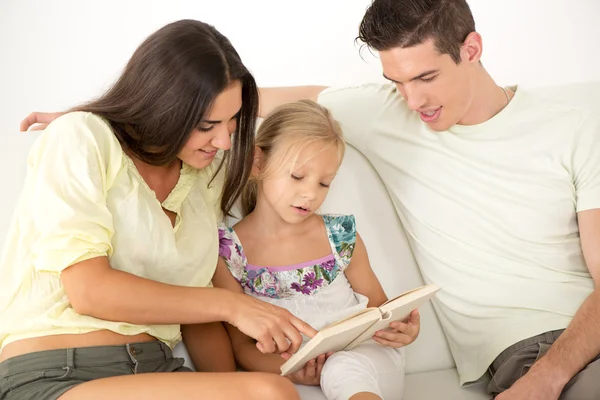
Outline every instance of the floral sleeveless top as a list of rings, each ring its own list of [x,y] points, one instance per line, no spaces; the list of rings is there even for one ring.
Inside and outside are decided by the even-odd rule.
[[[354,215],[336,215],[326,214],[322,216],[329,240],[332,252],[331,254],[322,258],[284,267],[260,267],[249,264],[246,259],[242,245],[233,229],[222,224],[219,227],[220,248],[219,252],[234,277],[241,285],[246,293],[258,297],[266,297],[274,299],[288,299],[296,296],[313,295],[333,282],[338,275],[342,273],[350,263],[356,240],[356,229]]]

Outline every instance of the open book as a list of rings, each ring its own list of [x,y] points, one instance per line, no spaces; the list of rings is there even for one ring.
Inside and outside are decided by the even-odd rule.
[[[390,300],[378,307],[371,307],[360,311],[342,320],[332,324],[322,329],[304,346],[281,366],[281,371],[284,376],[302,369],[308,361],[322,354],[343,350],[350,350],[373,336],[377,331],[389,328],[389,324],[394,321],[406,319],[412,311],[416,309],[433,297],[440,288],[435,285],[426,285],[406,292]]]

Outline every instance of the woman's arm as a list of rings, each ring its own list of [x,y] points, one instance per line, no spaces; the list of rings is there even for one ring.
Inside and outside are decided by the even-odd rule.
[[[204,372],[234,372],[236,368],[231,342],[223,324],[219,322],[213,323],[185,325],[181,326],[184,344],[197,371]]]
[[[202,323],[229,320],[235,312],[230,305],[239,302],[244,303],[244,299],[228,291],[211,288],[184,287],[165,284],[111,268],[107,257],[96,257],[75,264],[62,271],[61,278],[65,290],[73,308],[80,314],[111,321],[126,321],[133,324],[185,324]]]
[[[222,321],[232,324],[250,336],[257,339],[260,344],[260,350],[268,353],[285,351],[289,347],[291,352],[296,352],[302,342],[301,332],[313,337],[316,331],[284,309],[260,301],[244,295],[217,288],[205,288],[174,286],[143,278],[111,268],[106,257],[97,257],[74,264],[62,271],[61,277],[64,287],[73,307],[78,313],[112,321],[125,321],[135,324],[192,324]]]

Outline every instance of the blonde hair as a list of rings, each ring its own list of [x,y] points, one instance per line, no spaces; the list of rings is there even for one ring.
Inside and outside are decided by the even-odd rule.
[[[337,122],[326,108],[310,100],[302,100],[285,104],[278,107],[267,116],[258,129],[254,144],[262,151],[264,164],[259,176],[250,178],[242,193],[241,200],[241,209],[244,217],[254,210],[256,205],[259,181],[278,172],[291,160],[296,164],[296,160],[303,149],[314,143],[323,143],[322,150],[334,145],[338,150],[338,165],[341,164],[345,149],[345,144],[341,128]]]

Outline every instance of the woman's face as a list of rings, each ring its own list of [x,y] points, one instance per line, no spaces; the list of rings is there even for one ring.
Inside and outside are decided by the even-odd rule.
[[[231,146],[231,136],[236,129],[238,112],[239,114],[242,104],[242,84],[237,80],[217,96],[212,107],[208,112],[205,119],[193,130],[188,140],[178,155],[178,158],[190,166],[200,169],[210,165],[214,158],[218,150],[228,150]]]

